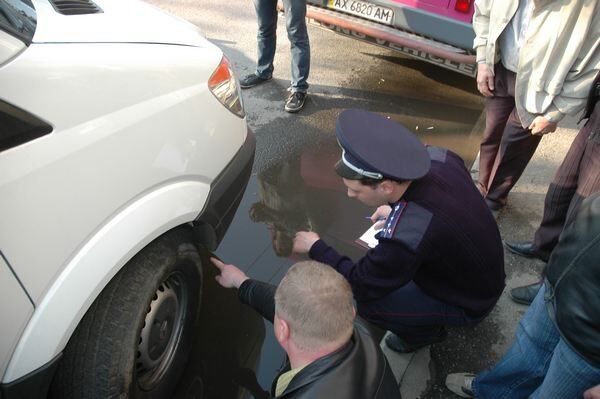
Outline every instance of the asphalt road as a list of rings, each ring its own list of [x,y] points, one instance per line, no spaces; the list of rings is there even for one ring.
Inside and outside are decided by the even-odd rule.
[[[309,96],[305,108],[298,115],[289,115],[283,108],[290,77],[290,52],[283,17],[280,16],[274,78],[270,83],[244,91],[244,98],[249,124],[256,134],[258,140],[256,166],[259,171],[300,149],[303,144],[334,134],[335,118],[344,108],[362,108],[381,113],[404,123],[428,143],[452,148],[471,163],[476,156],[479,130],[471,136],[471,130],[481,113],[483,102],[481,96],[476,93],[473,79],[418,60],[405,57],[390,50],[347,38],[309,24],[311,48],[311,63]],[[149,0],[154,4],[199,26],[208,39],[220,47],[232,63],[239,77],[254,71],[256,55],[256,16],[251,0],[236,0],[229,2],[210,0]]]
[[[361,213],[369,214],[370,210],[346,198],[344,190],[330,168],[339,155],[334,132],[336,116],[345,108],[362,108],[385,115],[404,124],[426,143],[450,148],[462,156],[469,167],[477,155],[481,131],[483,100],[475,90],[474,79],[373,45],[356,41],[310,25],[311,63],[309,96],[305,107],[298,115],[284,112],[284,103],[289,85],[290,53],[282,16],[279,21],[274,77],[272,81],[243,92],[248,123],[258,139],[253,177],[227,235],[216,253],[226,261],[236,264],[253,277],[276,284],[291,264],[299,259],[289,252],[291,230],[312,228],[334,246],[351,256],[361,256],[350,243],[367,228]],[[219,398],[260,397],[255,381],[267,390],[284,355],[272,336],[271,327],[238,302],[234,292],[226,292],[215,284],[209,271],[205,279],[203,322],[197,343],[176,397],[189,398]],[[240,77],[254,71],[256,54],[256,19],[252,2],[248,0],[227,2],[212,0],[148,0],[153,4],[199,26],[209,40],[219,46],[232,63],[234,70]],[[446,397],[442,382],[446,371],[466,364],[486,367],[493,357],[479,351],[455,364],[457,347],[468,348],[473,335],[487,336],[481,346],[489,349],[497,337],[496,323],[488,323],[473,332],[456,331],[449,339],[451,345],[444,345],[432,352],[430,370],[422,378],[429,381],[429,397]]]

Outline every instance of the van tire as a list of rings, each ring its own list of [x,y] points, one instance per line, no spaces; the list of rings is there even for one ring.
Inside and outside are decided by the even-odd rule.
[[[170,397],[182,373],[193,343],[200,307],[202,280],[201,258],[188,230],[178,229],[167,233],[149,244],[129,261],[113,278],[94,302],[77,327],[65,350],[51,390],[52,398],[124,398],[149,399]]]

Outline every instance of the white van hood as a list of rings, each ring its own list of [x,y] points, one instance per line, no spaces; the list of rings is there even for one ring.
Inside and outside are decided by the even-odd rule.
[[[101,13],[78,15],[64,15],[57,12],[47,0],[33,0],[37,15],[37,26],[33,39],[33,43],[155,43],[185,45],[205,47],[209,44],[196,26],[175,16],[167,15],[153,6],[139,0],[91,0],[102,9]]]

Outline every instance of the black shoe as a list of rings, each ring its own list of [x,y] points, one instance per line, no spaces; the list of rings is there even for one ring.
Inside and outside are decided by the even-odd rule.
[[[541,286],[541,282],[531,284],[514,288],[510,290],[510,296],[512,300],[520,304],[530,305],[536,296]]]
[[[385,339],[386,346],[396,352],[401,353],[410,353],[415,351],[426,346],[436,343],[442,342],[446,338],[447,334],[446,330],[444,328],[440,328],[439,334],[429,337],[425,340],[417,342],[411,343],[408,342],[394,333],[390,333]]]
[[[485,201],[490,211],[498,211],[502,209],[505,205],[501,203],[485,198]]]
[[[295,113],[299,111],[303,108],[307,94],[302,92],[292,92],[287,99],[285,105],[285,111],[291,113]]]
[[[549,255],[547,253],[537,250],[533,247],[533,243],[529,242],[519,243],[512,243],[505,241],[504,243],[506,247],[509,251],[518,255],[523,256],[529,258],[536,258],[541,260],[548,263]]]
[[[242,89],[247,89],[268,81],[272,79],[272,77],[267,78],[263,78],[253,73],[241,78],[239,82]]]

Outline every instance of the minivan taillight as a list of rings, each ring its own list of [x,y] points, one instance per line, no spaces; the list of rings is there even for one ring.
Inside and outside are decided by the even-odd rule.
[[[470,6],[472,2],[472,0],[456,0],[455,6],[455,10],[462,13],[468,13],[470,10]]]
[[[229,65],[227,58],[223,56],[220,63],[208,81],[208,86],[210,90],[221,103],[233,113],[242,118],[245,116],[242,100],[242,96],[235,77]]]

